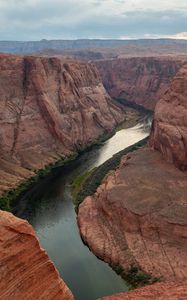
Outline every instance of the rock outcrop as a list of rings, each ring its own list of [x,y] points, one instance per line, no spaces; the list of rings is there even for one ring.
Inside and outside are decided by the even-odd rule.
[[[124,156],[118,169],[107,176],[94,195],[87,197],[79,207],[78,222],[82,238],[94,253],[105,261],[113,265],[121,266],[124,271],[128,271],[133,266],[138,266],[145,272],[167,281],[178,281],[187,279],[187,173],[179,169],[186,169],[187,117],[186,111],[187,101],[186,86],[187,70],[184,66],[176,76],[172,83],[170,88],[156,108],[151,138],[152,148],[148,146],[129,154],[128,160]]]
[[[169,89],[162,98],[157,105],[156,108],[152,131],[150,144],[154,148],[162,153],[165,159],[173,163],[182,170],[187,170],[187,65],[185,65],[177,74],[172,83]]]
[[[149,109],[154,109],[155,105],[160,98],[168,88],[172,79],[176,74],[179,69],[182,65],[183,61],[176,58],[142,57],[134,57],[132,58],[121,58],[106,60],[96,61],[95,63],[99,71],[104,85],[111,97],[119,98],[124,99],[135,102]]]
[[[124,114],[120,108],[114,104],[102,85],[100,78],[96,69],[91,63],[84,63],[64,60],[61,58],[54,58],[27,56],[26,57],[6,55],[0,56],[0,171],[0,192],[15,186],[19,182],[25,178],[34,175],[33,171],[42,168],[60,158],[63,158],[84,148],[92,143],[101,135],[105,132],[112,130],[114,126],[124,118]]]
[[[49,259],[46,253],[40,246],[34,231],[31,226],[25,221],[15,217],[11,214],[6,212],[0,211],[0,299],[5,300],[13,300],[27,299],[31,300],[42,299],[73,300],[74,298],[71,292],[60,277],[52,262]]]
[[[155,277],[162,278],[170,280],[187,278],[187,200],[186,196],[187,192],[187,174],[182,172],[169,163],[165,162],[160,153],[146,148],[137,151],[131,154],[131,157],[127,162],[125,156],[119,169],[110,174],[98,189],[95,195],[86,198],[79,208],[78,218],[78,222],[82,238],[94,253],[105,261],[113,265],[119,265],[125,270],[129,270],[133,265],[137,265],[147,273],[151,274]]]
[[[105,297],[99,300],[167,300],[182,300],[187,298],[187,282],[182,282],[184,283],[158,283],[151,286],[144,287],[127,293],[123,293],[119,294],[109,297]]]

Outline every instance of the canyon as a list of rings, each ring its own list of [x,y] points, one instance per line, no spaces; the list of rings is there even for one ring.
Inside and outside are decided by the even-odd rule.
[[[154,277],[167,282],[178,282],[178,299],[182,299],[182,294],[186,295],[186,288],[184,284],[187,277],[187,225],[186,221],[187,209],[186,195],[187,191],[186,154],[187,133],[186,128],[186,105],[187,101],[186,92],[186,83],[187,77],[186,66],[183,66],[173,80],[169,89],[161,98],[156,107],[151,136],[150,145],[131,153],[127,156],[122,158],[121,163],[118,169],[110,172],[94,195],[87,197],[79,207],[78,218],[78,223],[83,240],[96,255],[113,266],[120,266],[122,275],[124,275],[135,267],[140,269]],[[141,289],[132,293],[132,298],[137,296],[136,299],[144,299],[147,292],[149,297],[154,286],[146,288],[141,297]],[[105,299],[131,299],[131,294],[121,295]],[[176,294],[169,289],[171,294],[169,299],[176,299]],[[157,291],[154,299],[163,299]]]
[[[150,141],[150,145],[155,149],[160,151],[166,160],[173,163],[182,170],[187,170],[187,108],[187,64],[177,73],[177,75],[172,82],[170,89],[166,92],[164,96],[159,102],[156,110],[153,124],[153,128]]]
[[[97,71],[94,65],[90,63],[79,62],[63,60],[62,58],[53,58],[25,56],[3,55],[0,58],[0,70],[1,74],[0,81],[0,163],[1,167],[0,172],[0,193],[14,187],[27,178],[35,175],[35,170],[42,169],[60,159],[62,160],[82,150],[90,145],[99,137],[107,132],[111,132],[115,126],[125,118],[123,110],[113,102],[107,93],[102,84]]]
[[[94,195],[87,197],[79,207],[78,223],[82,239],[97,256],[114,267],[121,267],[122,275],[136,267],[158,279],[168,281],[127,293],[105,298],[103,299],[145,299],[169,297],[174,300],[178,297],[186,296],[187,292],[184,283],[187,277],[187,225],[186,221],[187,163],[187,133],[186,129],[187,111],[187,70],[185,57],[152,57],[120,58],[96,60],[93,52],[92,62],[77,61],[59,56],[20,56],[1,54],[0,60],[0,195],[17,186],[28,178],[35,176],[38,170],[51,166],[58,160],[64,161],[92,145],[96,140],[112,130],[127,117],[125,108],[112,98],[118,98],[139,104],[155,112],[149,145],[122,158],[119,168],[110,172]],[[20,299],[20,288],[26,299],[36,299],[39,294],[42,299],[73,299],[73,295],[62,280],[46,253],[40,246],[32,227],[26,222],[0,210],[0,250],[1,264],[0,299]],[[164,293],[160,295],[158,289],[164,289]],[[27,52],[29,48],[22,48]]]
[[[16,299],[14,300],[23,299],[46,299],[73,300],[74,298],[71,292],[60,277],[52,262],[49,259],[45,251],[41,249],[37,238],[34,231],[27,221],[17,218],[10,213],[0,211],[0,260],[1,258],[0,267],[0,298],[4,300]]]
[[[114,98],[119,98],[134,102],[143,106],[149,109],[154,110],[156,104],[160,98],[166,91],[169,88],[171,81],[185,61],[184,59],[180,59],[176,57],[131,57],[127,58],[120,58],[105,60],[98,61],[94,61],[94,62],[98,69],[104,85],[110,96]]]

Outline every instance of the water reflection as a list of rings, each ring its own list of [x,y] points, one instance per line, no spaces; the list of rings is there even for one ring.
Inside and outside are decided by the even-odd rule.
[[[70,184],[73,178],[78,175],[101,164],[114,154],[144,138],[148,135],[144,125],[147,121],[145,121],[132,128],[120,130],[110,139],[100,146],[98,146],[80,156],[80,157],[63,168],[58,169],[41,183],[35,186],[33,190],[28,193],[21,199],[19,208],[17,214],[28,219],[35,229],[42,245],[47,251],[65,281],[71,289],[75,296],[75,300],[94,300],[103,296],[109,295],[127,290],[127,285],[108,265],[96,258],[82,242],[78,230],[76,222],[76,217],[72,201],[70,190]]]

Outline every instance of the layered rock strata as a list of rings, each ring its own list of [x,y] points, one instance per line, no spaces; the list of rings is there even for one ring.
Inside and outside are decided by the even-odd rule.
[[[71,292],[60,277],[52,262],[49,259],[45,251],[41,249],[38,240],[32,227],[25,221],[15,217],[11,214],[6,212],[0,211],[0,299],[7,300],[13,300],[27,299],[31,300],[42,299],[73,300],[74,298]]]
[[[175,75],[184,62],[176,58],[142,57],[134,57],[132,58],[119,58],[107,60],[96,61],[95,63],[98,69],[102,79],[104,85],[111,97],[120,98],[135,102],[149,109],[153,110],[157,102],[164,93],[168,88],[172,79]]]
[[[187,278],[187,172],[182,170],[186,170],[186,142],[187,130],[186,121],[187,117],[186,110],[187,99],[186,94],[186,86],[187,74],[185,65],[175,77],[168,91],[156,107],[154,122],[151,137],[151,146],[136,151],[123,158],[118,169],[107,176],[95,194],[85,199],[79,208],[78,221],[81,235],[83,239],[94,253],[105,261],[113,265],[120,265],[125,272],[135,265],[140,267],[143,271],[156,277],[170,281],[179,281]]]
[[[119,107],[114,104],[104,88],[95,67],[90,63],[67,61],[60,58],[34,57],[30,56],[22,57],[7,55],[0,56],[0,167],[0,192],[15,186],[19,182],[25,178],[33,175],[33,171],[42,168],[60,158],[63,158],[88,146],[106,131],[112,130],[117,123],[123,120],[124,114]]]
[[[105,297],[99,300],[166,300],[164,299],[171,300],[182,300],[187,298],[187,281],[180,283],[159,283],[139,289],[127,293],[123,293],[109,297]]]
[[[125,156],[122,161],[119,169],[108,176],[103,183],[98,189],[95,195],[86,198],[79,208],[78,218],[78,222],[82,238],[94,253],[105,261],[113,265],[119,265],[125,270],[129,270],[133,265],[137,265],[147,273],[151,274],[155,277],[162,278],[170,280],[187,278],[187,200],[186,196],[187,192],[187,175],[165,161],[160,153],[146,148],[137,151],[131,154],[131,158],[127,161]]]
[[[156,107],[155,115],[153,124],[153,128],[151,136],[150,144],[154,149],[158,150],[163,154],[164,158],[174,164],[182,170],[187,170],[187,65],[185,65],[177,74],[172,83],[169,90],[165,94],[159,102]]]

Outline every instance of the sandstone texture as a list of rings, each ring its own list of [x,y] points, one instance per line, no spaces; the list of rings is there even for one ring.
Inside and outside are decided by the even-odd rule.
[[[105,297],[99,300],[167,300],[182,300],[187,299],[187,283],[186,281],[182,283],[159,283],[139,289],[127,293],[123,293],[109,297]]]
[[[71,292],[60,277],[52,262],[49,259],[45,251],[41,249],[38,240],[32,227],[25,221],[15,217],[11,214],[6,212],[0,211],[0,299],[5,300],[15,300],[26,299],[31,300],[42,299],[73,300],[74,298]]]
[[[144,271],[151,274],[155,277],[170,280],[187,278],[187,182],[187,174],[179,170],[169,163],[165,162],[161,154],[148,148],[144,148],[130,154],[131,158],[127,161],[125,156],[122,161],[119,169],[110,174],[98,189],[95,195],[86,198],[79,208],[78,218],[78,222],[82,238],[94,253],[108,263],[115,265],[119,265],[125,270],[130,269],[132,265],[137,265]]]
[[[150,145],[155,149],[160,151],[167,160],[173,163],[182,170],[187,170],[187,65],[185,65],[177,74],[172,83],[169,89],[162,98],[157,105],[156,108],[152,131]]]
[[[124,112],[117,106],[112,101],[103,86],[95,66],[89,63],[69,61],[57,57],[51,58],[47,57],[21,56],[1,55],[0,60],[0,193],[14,186],[23,179],[33,175],[33,171],[42,168],[60,158],[64,158],[69,155],[83,149],[89,145],[105,132],[112,130],[115,125],[124,119]]]
[[[131,153],[127,156],[122,158],[121,163],[118,169],[110,172],[94,195],[87,197],[79,207],[78,220],[81,236],[85,242],[96,255],[112,265],[121,266],[124,271],[131,270],[132,266],[137,266],[143,271],[155,277],[159,278],[165,282],[127,293],[105,298],[113,300],[124,299],[186,299],[187,295],[186,281],[187,277],[187,176],[186,168],[187,164],[187,126],[186,122],[187,118],[186,110],[187,104],[187,69],[184,65],[173,80],[169,89],[157,104],[151,134],[150,145]]]
[[[164,93],[168,88],[172,79],[176,74],[179,69],[182,65],[184,60],[175,58],[144,57],[134,57],[132,58],[119,58],[107,60],[96,61],[95,63],[98,69],[102,79],[104,85],[111,97],[120,98],[135,102],[149,109],[153,110],[157,102]]]

